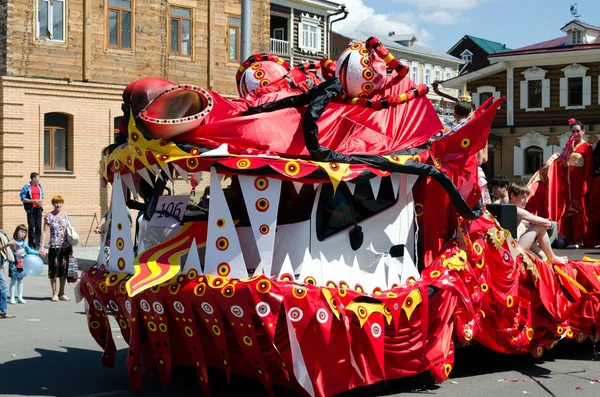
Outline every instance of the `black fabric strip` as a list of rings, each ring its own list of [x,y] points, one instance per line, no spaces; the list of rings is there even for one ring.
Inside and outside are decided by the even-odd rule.
[[[440,184],[448,194],[458,214],[467,219],[475,219],[482,215],[482,209],[477,207],[471,209],[461,195],[457,188],[448,175],[432,165],[409,160],[402,164],[393,163],[380,156],[354,154],[356,155],[345,155],[320,145],[318,137],[318,127],[317,122],[330,101],[341,93],[342,88],[340,82],[337,78],[331,78],[307,92],[296,96],[287,98],[248,109],[244,114],[249,115],[265,112],[269,112],[291,107],[308,106],[302,118],[302,125],[306,147],[312,157],[319,161],[328,162],[335,162],[351,164],[364,164],[387,171],[430,177]],[[419,148],[413,148],[398,153],[416,154],[422,150],[427,150],[427,144]],[[381,103],[387,105],[385,98]]]

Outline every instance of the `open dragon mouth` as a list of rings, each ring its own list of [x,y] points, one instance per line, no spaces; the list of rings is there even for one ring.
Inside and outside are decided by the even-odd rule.
[[[209,395],[207,366],[259,380],[271,395],[275,383],[311,396],[329,396],[375,382],[430,371],[436,381],[447,380],[453,365],[453,338],[468,344],[472,339],[498,352],[540,355],[562,338],[600,340],[596,331],[600,324],[600,263],[590,260],[553,266],[525,250],[478,202],[481,198],[474,155],[484,147],[496,109],[505,101],[489,98],[463,127],[444,135],[435,111],[423,94],[428,90],[405,79],[407,69],[374,37],[364,44],[354,46],[353,67],[344,67],[343,83],[334,77],[336,63],[329,60],[297,66],[282,77],[276,75],[278,69],[255,64],[278,61],[265,54],[253,55],[240,70],[238,82],[250,82],[240,74],[256,72],[262,86],[237,101],[228,101],[216,93],[191,86],[177,86],[163,79],[143,79],[129,85],[124,94],[127,143],[106,147],[102,160],[102,182],[113,184],[111,209],[108,219],[110,256],[101,255],[97,266],[85,273],[77,290],[85,297],[89,330],[104,351],[101,362],[113,367],[116,350],[106,311],[111,311],[128,345],[127,368],[134,390],[141,390],[142,366],[155,367],[166,387],[173,366],[194,365],[202,391]],[[375,77],[365,67],[381,61],[393,72],[385,75],[380,89],[370,84],[355,98],[351,85]],[[174,193],[168,184],[180,177],[195,187],[204,172],[210,183],[202,197]],[[126,208],[142,210],[134,246]]]

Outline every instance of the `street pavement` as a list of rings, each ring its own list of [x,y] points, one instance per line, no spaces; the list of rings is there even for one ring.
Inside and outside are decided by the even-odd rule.
[[[73,397],[136,396],[131,392],[125,367],[126,346],[113,319],[112,330],[118,350],[115,369],[104,368],[100,363],[100,349],[88,332],[83,305],[74,303],[73,284],[66,287],[71,302],[50,302],[50,287],[45,274],[38,277],[25,278],[25,305],[9,305],[9,312],[18,318],[0,320],[0,396],[44,396]],[[423,375],[380,383],[372,386],[344,393],[343,397],[376,396],[408,396],[437,395],[450,397],[501,396],[527,395],[533,397],[600,396],[600,364],[592,360],[595,355],[590,341],[579,344],[572,340],[564,340],[554,350],[545,353],[542,359],[535,359],[531,355],[513,356],[497,354],[477,345],[457,349],[454,370],[449,381],[441,385],[432,385],[427,375]],[[201,394],[193,369],[175,369],[171,383],[166,391],[162,389],[157,375],[150,371],[144,373],[144,396],[197,396]],[[208,372],[214,396],[266,396],[259,383],[233,376],[228,386],[222,372],[215,370]],[[98,248],[76,248],[75,254],[83,264],[90,263],[97,257]],[[600,250],[565,250],[558,253],[577,260],[585,254],[600,259]],[[284,389],[275,389],[277,397],[296,395]]]

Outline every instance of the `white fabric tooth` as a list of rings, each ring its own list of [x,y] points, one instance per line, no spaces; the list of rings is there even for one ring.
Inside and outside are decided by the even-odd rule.
[[[265,274],[270,277],[273,259],[274,244],[277,224],[277,216],[281,190],[281,180],[267,177],[243,176],[238,177],[244,200],[254,236]]]
[[[395,197],[397,198],[398,197],[401,174],[397,173],[392,173],[390,176],[390,178],[392,185],[394,196]]]
[[[154,185],[154,184],[151,177],[150,176],[147,169],[143,168],[144,169],[136,170],[136,171],[149,185],[153,187]]]
[[[197,274],[201,276],[202,272],[201,265],[196,242],[195,237],[192,241],[186,260],[185,265],[180,268],[179,274],[186,274],[192,269],[196,270]]]
[[[302,182],[298,182],[292,181],[293,185],[297,193],[298,194],[299,194],[301,190],[304,185]]]
[[[225,156],[229,155],[228,149],[228,145],[226,144],[221,144],[219,147],[210,151],[200,154],[200,157],[210,157],[221,156]]]
[[[214,167],[211,167],[210,174],[210,209],[208,217],[208,227],[206,244],[205,265],[205,274],[209,274],[239,278],[247,278],[248,275],[239,240],[236,229],[221,186],[220,178]]]
[[[411,276],[416,280],[419,280],[421,277],[414,263],[410,254],[406,252],[402,260],[402,268],[400,276],[401,285],[404,285]]]
[[[346,182],[346,186],[347,186],[352,196],[354,194],[356,188],[356,184],[354,183]]]
[[[133,274],[134,272],[134,254],[130,223],[125,202],[125,199],[120,175],[115,173],[114,177],[111,208],[112,212],[111,217],[111,224],[110,255],[107,268],[111,271],[115,272]]]
[[[381,184],[382,178],[378,176],[375,177],[368,180],[371,186],[375,200],[377,199]]]
[[[172,180],[173,178],[172,172],[170,168],[168,163],[165,163],[161,165],[161,167],[165,174],[167,175],[168,179],[168,180]]]
[[[121,175],[121,177],[122,181],[136,199],[137,195],[138,196],[133,177],[130,173],[128,173]]]
[[[154,174],[158,176],[158,178],[163,179],[162,175],[161,174],[159,166],[156,164],[151,164],[150,166],[154,172]]]
[[[176,164],[175,163],[171,163],[177,173],[184,179],[186,183],[189,183],[189,177],[188,172]]]
[[[305,252],[300,271],[300,275],[299,282],[304,283],[307,277],[311,277],[315,279],[317,285],[322,286],[323,284],[321,268],[321,263],[320,259],[313,259],[308,248],[307,248]]]
[[[401,268],[402,264],[400,260],[402,258],[394,258],[390,257],[388,261],[388,276],[387,280],[388,288],[392,288],[393,284],[398,286],[402,285],[400,275]]]
[[[320,185],[320,183],[314,183],[312,184],[313,188],[314,189],[318,189]]]
[[[281,279],[283,275],[291,275],[292,279],[295,279],[295,277],[289,254],[286,254],[281,268],[278,275],[277,279],[279,280]]]
[[[372,292],[374,288],[379,288],[383,290],[387,289],[387,282],[386,278],[385,273],[386,264],[388,259],[388,255],[382,254],[378,261],[377,266],[373,274],[369,289]]]

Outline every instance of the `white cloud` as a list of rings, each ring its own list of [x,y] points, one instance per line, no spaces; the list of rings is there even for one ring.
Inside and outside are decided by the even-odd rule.
[[[486,2],[488,0],[447,0],[443,1],[437,0],[392,0],[393,3],[405,4],[409,5],[413,7],[424,8],[448,9],[455,10],[465,10],[473,8],[478,6]]]
[[[433,24],[446,25],[452,25],[465,22],[458,13],[454,12],[450,12],[443,10],[433,12],[429,13],[419,13],[419,19]]]
[[[420,28],[416,25],[417,17],[413,12],[392,13],[384,14],[376,13],[374,9],[365,5],[362,0],[346,0],[342,3],[346,5],[348,12],[348,18],[336,23],[332,26],[335,31],[343,34],[358,30],[362,31],[366,33],[381,37],[387,36],[389,32],[395,32],[396,35],[405,34],[413,34],[417,36],[420,44],[426,44],[433,37],[428,31]]]

